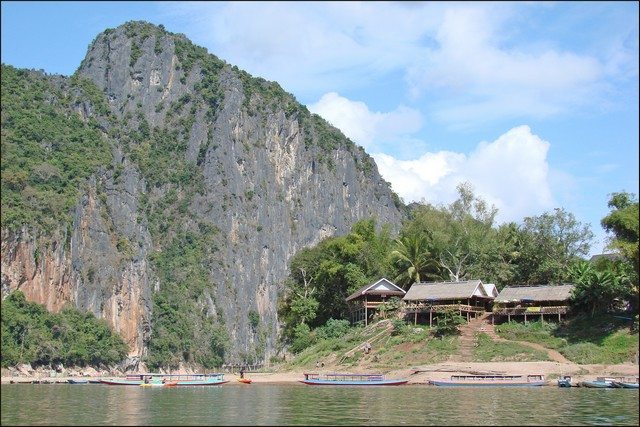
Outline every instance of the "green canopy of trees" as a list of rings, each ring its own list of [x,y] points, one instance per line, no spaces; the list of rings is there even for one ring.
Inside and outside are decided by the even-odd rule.
[[[42,305],[27,301],[22,291],[14,291],[1,303],[1,367],[14,366],[21,363],[29,363],[35,366],[40,366],[61,363],[70,366],[92,366],[111,365],[122,361],[128,353],[127,346],[120,336],[111,330],[105,320],[98,319],[90,312],[84,313],[73,308],[65,308],[56,314],[49,313]]]
[[[608,205],[614,210],[601,222],[604,228],[615,233],[610,246],[625,258],[605,267],[591,264],[586,261],[593,235],[589,225],[581,224],[573,214],[561,208],[535,216],[527,217],[519,224],[513,222],[495,226],[496,209],[474,194],[472,187],[465,183],[458,187],[459,198],[448,206],[435,206],[427,204],[414,204],[409,207],[409,218],[404,222],[395,239],[391,237],[387,227],[378,227],[373,219],[357,222],[348,235],[326,239],[315,247],[302,250],[291,261],[290,270],[279,305],[279,315],[284,324],[282,337],[285,343],[295,343],[294,348],[303,349],[308,344],[312,330],[323,326],[330,319],[348,319],[348,309],[345,298],[361,287],[386,276],[405,289],[419,281],[480,279],[487,283],[494,283],[499,290],[508,285],[533,285],[572,282],[577,285],[573,301],[575,308],[590,313],[596,313],[623,308],[628,303],[637,310],[638,204],[634,196],[626,193],[615,193]]]

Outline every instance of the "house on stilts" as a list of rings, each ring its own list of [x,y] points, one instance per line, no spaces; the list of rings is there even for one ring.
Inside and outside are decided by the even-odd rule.
[[[576,285],[570,284],[556,285],[518,286],[508,286],[503,289],[494,300],[493,309],[493,321],[502,321],[506,320],[510,322],[513,319],[523,319],[525,323],[529,320],[539,318],[542,322],[545,318],[550,319],[557,318],[559,322],[562,316],[566,315],[569,309],[569,304],[573,290]]]
[[[433,325],[439,314],[451,310],[456,311],[468,320],[481,316],[490,310],[492,301],[498,293],[494,284],[483,284],[481,280],[467,280],[462,281],[421,282],[413,284],[403,298],[405,315],[409,320],[413,320],[414,324],[423,323]]]
[[[380,305],[386,302],[392,297],[396,297],[400,299],[405,296],[406,291],[385,278],[382,278],[374,283],[364,286],[346,298],[349,308],[351,324],[363,322],[366,326],[377,312]]]

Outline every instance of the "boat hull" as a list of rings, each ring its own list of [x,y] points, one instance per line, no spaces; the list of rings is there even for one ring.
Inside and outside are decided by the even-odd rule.
[[[241,378],[237,380],[239,381],[239,382],[247,384],[251,384],[252,380],[251,379]]]
[[[616,388],[624,388],[639,389],[639,383],[630,383],[617,381],[613,381],[615,382],[612,382],[612,386]]]
[[[229,382],[224,380],[220,381],[216,380],[214,381],[177,381],[175,386],[210,386],[219,385]],[[143,382],[145,381],[133,380],[123,380],[114,379],[110,380],[99,380],[103,384],[111,385],[134,386],[148,385]],[[163,385],[161,382],[157,385]],[[147,384],[150,385],[156,385],[154,384]]]
[[[591,388],[614,388],[613,384],[610,382],[589,381],[584,381],[580,383],[581,388],[582,387]]]
[[[528,382],[506,381],[489,381],[483,382],[479,381],[469,382],[457,382],[445,380],[432,380],[429,382],[433,385],[443,387],[494,387],[498,386],[503,387],[503,386],[512,387],[527,387],[544,386],[548,383],[545,381],[534,381]]]
[[[342,381],[330,380],[310,379],[308,380],[301,380],[302,383],[309,385],[322,385],[345,386],[394,386],[406,384],[409,380],[392,380],[370,381]]]

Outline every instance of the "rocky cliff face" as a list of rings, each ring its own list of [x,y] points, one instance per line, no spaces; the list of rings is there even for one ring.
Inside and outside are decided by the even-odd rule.
[[[400,202],[379,174],[373,160],[338,131],[308,111],[274,83],[252,77],[191,44],[187,39],[146,23],[130,23],[102,33],[94,40],[75,77],[93,81],[106,101],[106,111],[95,102],[76,103],[73,108],[85,121],[96,120],[113,153],[113,165],[97,171],[83,188],[70,226],[54,233],[32,235],[28,224],[20,230],[2,230],[2,293],[22,289],[28,297],[56,311],[67,301],[109,320],[131,345],[132,355],[144,355],[153,331],[155,294],[172,289],[167,282],[188,283],[203,274],[206,279],[196,293],[174,294],[194,297],[194,307],[225,326],[230,340],[225,359],[230,362],[249,358],[266,360],[277,351],[277,297],[292,254],[327,237],[346,233],[358,219],[374,216],[379,223],[400,224]],[[188,242],[179,247],[198,248],[201,259],[185,261],[185,250],[174,255],[176,241]],[[157,264],[179,259],[167,272]],[[210,236],[194,244],[194,236]],[[252,318],[252,313],[259,314],[259,326]]]

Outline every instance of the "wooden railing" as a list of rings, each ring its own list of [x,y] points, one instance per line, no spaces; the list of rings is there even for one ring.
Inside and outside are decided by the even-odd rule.
[[[534,307],[505,308],[501,308],[493,307],[493,315],[519,315],[544,314],[566,314],[568,310],[568,306],[558,306],[540,307],[532,306]]]
[[[411,312],[415,311],[424,312],[442,312],[450,310],[466,312],[483,313],[485,312],[485,308],[482,306],[476,306],[464,304],[444,304],[440,305],[436,304],[414,303],[405,303],[404,307],[405,311]]]

